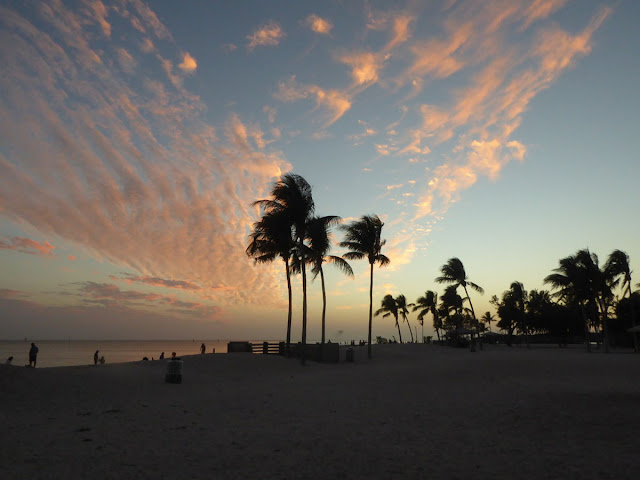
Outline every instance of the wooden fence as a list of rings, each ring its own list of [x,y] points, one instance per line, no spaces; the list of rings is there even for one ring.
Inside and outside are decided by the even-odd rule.
[[[283,355],[285,346],[284,342],[261,342],[257,343],[247,342],[229,342],[227,348],[228,353],[240,352],[244,352],[262,354],[270,354]]]

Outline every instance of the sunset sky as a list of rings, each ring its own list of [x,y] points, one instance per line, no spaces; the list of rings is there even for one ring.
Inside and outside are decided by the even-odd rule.
[[[255,1],[54,1],[3,1],[0,5],[0,339],[281,339],[285,336],[287,296],[283,262],[256,266],[244,253],[250,228],[260,213],[250,203],[266,196],[277,177],[289,171],[303,176],[313,187],[317,215],[338,215],[349,221],[374,212],[384,220],[385,252],[392,264],[375,272],[374,309],[387,292],[414,301],[427,290],[444,290],[433,281],[448,258],[460,257],[471,280],[485,288],[485,295],[471,294],[478,316],[491,308],[488,301],[518,279],[529,289],[540,289],[559,259],[587,247],[604,261],[614,248],[627,252],[640,283],[640,92],[640,1],[573,0]],[[336,341],[366,338],[368,307],[367,262],[352,262],[355,280],[327,267],[327,338]],[[319,339],[321,294],[319,281],[310,284],[309,339]],[[299,339],[301,300],[300,277],[294,277],[294,338]],[[392,319],[375,318],[374,335],[394,335]],[[430,317],[424,334],[432,334]]]

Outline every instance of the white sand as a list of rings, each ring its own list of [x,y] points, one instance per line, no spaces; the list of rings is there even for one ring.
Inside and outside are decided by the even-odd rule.
[[[356,478],[537,479],[640,478],[640,356],[628,353],[586,354],[581,349],[485,347],[483,353],[428,345],[376,345],[372,362],[325,365],[310,362],[303,368],[297,360],[248,354],[224,354],[184,357],[184,383],[164,384],[165,363],[160,361],[129,364],[40,369],[0,366],[0,470],[3,479],[126,478],[173,479],[313,479]]]

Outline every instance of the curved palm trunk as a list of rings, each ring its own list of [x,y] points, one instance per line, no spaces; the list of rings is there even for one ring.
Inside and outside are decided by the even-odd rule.
[[[479,335],[479,326],[471,300],[468,293],[466,285],[463,285],[464,290],[468,300],[476,328],[476,336],[479,340],[480,336]],[[475,348],[472,341],[471,351],[475,351]],[[482,344],[480,341],[479,344],[481,350],[483,349]]]
[[[321,343],[324,344],[325,342],[325,327],[326,305],[326,294],[324,276],[322,267],[320,267],[320,272],[322,292],[323,305],[322,314],[322,322]]]
[[[440,333],[439,334],[440,328],[440,321],[439,316],[437,312],[437,310],[431,312],[434,318],[434,325],[436,332],[438,340],[439,341],[441,340]]]
[[[371,343],[372,339],[372,318],[373,314],[372,310],[373,294],[373,268],[374,264],[370,262],[370,289],[369,293],[370,299],[369,315],[368,336],[368,358],[371,359],[372,357],[372,347]]]
[[[415,343],[415,339],[413,334],[412,329],[409,322],[408,318],[405,317],[405,322],[406,320],[411,336],[411,342],[414,343]]]
[[[402,345],[403,343],[403,342],[401,334],[401,330],[399,324],[398,318],[396,317],[395,321],[399,336],[399,340]]]
[[[290,355],[291,328],[292,324],[292,289],[291,284],[290,269],[288,259],[285,259],[286,277],[287,281],[288,293],[288,319],[287,323],[286,346],[286,356],[289,357]]]

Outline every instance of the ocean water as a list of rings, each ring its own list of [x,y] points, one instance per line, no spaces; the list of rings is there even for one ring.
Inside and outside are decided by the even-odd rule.
[[[12,365],[23,366],[28,364],[28,354],[32,341],[36,344],[39,350],[37,361],[37,368],[84,365],[93,364],[94,351],[99,350],[99,356],[105,356],[105,363],[118,363],[139,361],[146,357],[150,360],[158,358],[163,351],[166,358],[170,357],[172,352],[176,352],[177,356],[199,354],[201,344],[205,343],[207,353],[223,353],[227,353],[227,340],[157,340],[150,341],[132,340],[123,341],[109,340],[93,340],[89,341],[69,340],[44,341],[28,340],[29,341],[0,341],[0,363],[5,363],[8,357],[13,356]],[[256,340],[252,342],[258,342],[263,340]]]

